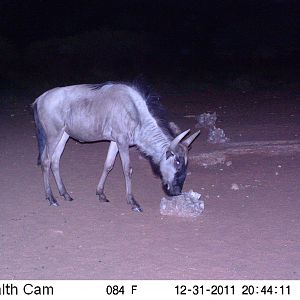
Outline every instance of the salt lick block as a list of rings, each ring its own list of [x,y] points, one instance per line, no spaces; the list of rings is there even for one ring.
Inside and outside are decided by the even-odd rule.
[[[162,197],[160,205],[160,213],[163,215],[173,216],[186,217],[195,217],[200,216],[204,209],[204,201],[200,199],[202,195],[198,193],[191,190],[180,195],[171,197]]]

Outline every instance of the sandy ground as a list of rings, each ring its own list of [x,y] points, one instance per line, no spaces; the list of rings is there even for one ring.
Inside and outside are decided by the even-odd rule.
[[[144,209],[143,213],[132,212],[126,202],[124,181],[119,157],[107,181],[106,192],[111,203],[99,203],[95,194],[96,187],[108,147],[108,143],[80,144],[73,140],[69,140],[61,162],[62,174],[66,185],[75,201],[67,202],[60,198],[53,181],[53,189],[60,203],[60,207],[49,207],[44,197],[40,167],[36,166],[37,150],[34,127],[28,105],[33,99],[26,99],[26,104],[12,104],[1,109],[0,124],[0,279],[300,279],[300,187],[300,154],[295,151],[282,151],[278,154],[258,153],[227,156],[225,163],[203,166],[194,159],[190,162],[184,190],[193,189],[201,194],[205,202],[205,211],[199,218],[181,218],[160,215],[159,206],[163,193],[159,179],[153,176],[148,162],[140,157],[135,149],[131,150],[133,169],[133,190],[136,198]],[[219,117],[218,126],[225,130],[232,143],[300,140],[300,93],[289,91],[257,92],[245,93],[212,91],[187,94],[165,94],[165,103],[171,110],[173,118],[183,129],[194,128],[195,122],[193,118],[183,118],[187,115],[216,111]],[[218,146],[207,144],[205,130],[194,143],[189,155],[194,157],[215,151]]]

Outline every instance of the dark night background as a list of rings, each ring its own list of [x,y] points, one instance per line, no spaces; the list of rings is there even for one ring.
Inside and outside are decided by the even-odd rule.
[[[134,280],[140,279],[173,280],[300,280],[300,221],[300,171],[300,0],[200,0],[196,1],[182,0],[65,1],[45,0],[0,0],[0,271],[0,280],[46,280],[77,279]],[[83,83],[101,83],[108,81],[137,82],[143,93],[150,92],[161,97],[151,97],[149,109],[159,125],[167,121],[155,118],[162,115],[156,98],[167,108],[169,120],[178,126],[179,131],[201,132],[190,149],[187,176],[182,190],[199,192],[205,204],[204,214],[195,218],[176,217],[176,213],[193,214],[199,206],[194,199],[184,204],[176,199],[174,214],[162,215],[160,200],[164,195],[159,178],[155,178],[148,163],[134,148],[129,151],[133,170],[132,187],[136,199],[144,209],[144,213],[131,212],[125,197],[125,184],[120,157],[116,159],[114,170],[110,173],[105,189],[110,202],[101,204],[95,190],[107,156],[108,143],[82,143],[70,138],[61,159],[62,176],[74,202],[65,201],[60,197],[52,175],[50,180],[54,195],[62,206],[51,209],[44,195],[43,176],[37,163],[38,151],[32,104],[45,91],[55,87]],[[51,149],[45,153],[53,167],[67,133],[72,125],[86,121],[85,113],[80,114],[81,108],[60,112],[51,105],[44,109],[38,106],[41,132],[49,132],[46,110],[52,111],[58,134],[55,152],[51,158]],[[121,117],[112,135],[124,146],[126,136],[135,137],[153,127],[155,122],[142,121],[145,114],[143,105],[132,105],[110,121]],[[98,110],[89,112],[93,123],[105,115],[116,111],[118,104],[113,100],[113,110],[96,116]],[[149,134],[144,148],[159,141],[160,134]],[[216,113],[215,126],[206,126],[207,115],[202,113]],[[86,99],[61,96],[60,100],[87,103],[89,94]],[[128,134],[121,134],[121,124],[131,124]],[[48,147],[54,137],[53,133],[44,139]],[[123,102],[136,99],[131,93],[130,99],[124,96]],[[82,125],[81,132],[89,128],[88,123]],[[108,131],[110,123],[102,121]],[[146,129],[140,130],[145,123]]]
[[[36,88],[40,91],[57,85],[114,80],[132,80],[141,75],[153,83],[162,82],[206,84],[210,83],[240,88],[252,87],[259,88],[268,85],[281,85],[297,82],[300,74],[298,67],[300,39],[300,5],[295,1],[284,0],[252,1],[159,1],[155,0],[149,1],[128,0],[118,1],[95,1],[1,0],[0,5],[0,71],[0,89],[12,89]]]

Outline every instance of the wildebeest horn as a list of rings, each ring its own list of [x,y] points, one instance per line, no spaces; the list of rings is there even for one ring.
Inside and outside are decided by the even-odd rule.
[[[193,134],[183,141],[183,144],[187,146],[188,148],[190,145],[199,134],[200,132],[200,130],[197,131],[197,132]]]
[[[178,144],[190,130],[190,129],[187,130],[181,133],[171,142],[170,147],[171,150],[174,150]]]

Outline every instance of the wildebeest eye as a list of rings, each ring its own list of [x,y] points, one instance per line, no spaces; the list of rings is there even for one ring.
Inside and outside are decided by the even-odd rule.
[[[177,157],[175,157],[175,158],[174,162],[175,160],[175,165],[177,169],[179,169],[181,165],[181,162],[179,158]]]

